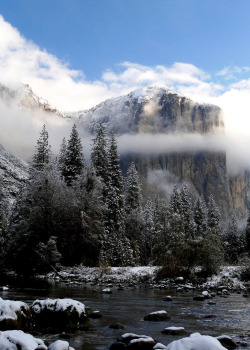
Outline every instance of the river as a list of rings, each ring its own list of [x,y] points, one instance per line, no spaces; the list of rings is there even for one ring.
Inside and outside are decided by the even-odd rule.
[[[10,289],[6,291],[1,291],[0,296],[4,299],[19,300],[31,304],[35,299],[56,298],[71,298],[81,301],[89,308],[101,311],[102,319],[91,319],[89,330],[77,332],[73,337],[66,340],[77,350],[107,350],[117,337],[126,332],[149,335],[166,345],[172,341],[178,339],[178,336],[165,335],[160,332],[166,327],[173,326],[181,326],[186,328],[187,335],[195,332],[215,336],[225,334],[231,336],[236,340],[246,341],[250,344],[250,298],[245,298],[240,294],[232,294],[225,298],[217,295],[213,300],[217,304],[208,306],[208,301],[193,301],[193,294],[174,290],[156,289],[141,285],[134,288],[129,288],[122,291],[117,290],[117,286],[113,286],[113,293],[109,295],[101,294],[101,290],[106,286],[91,286],[87,284],[79,285],[68,285],[58,282],[42,280],[38,281],[34,280],[9,282]],[[166,310],[172,318],[167,322],[154,322],[144,321],[143,317],[149,313],[157,310]],[[47,339],[51,342],[60,338],[59,334],[41,334],[36,337]],[[109,324],[120,322],[125,328],[121,330],[110,329]],[[161,299],[167,295],[172,295],[173,302],[165,302]],[[215,315],[217,318],[205,319],[206,315]]]

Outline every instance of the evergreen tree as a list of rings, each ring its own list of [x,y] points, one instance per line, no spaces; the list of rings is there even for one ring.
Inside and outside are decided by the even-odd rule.
[[[194,208],[194,220],[196,224],[197,231],[197,235],[201,237],[204,237],[204,235],[207,229],[207,211],[206,204],[203,198],[204,197],[201,197],[196,200]]]
[[[73,181],[77,179],[77,178],[81,173],[83,169],[84,164],[82,148],[81,140],[80,138],[75,124],[74,123],[70,137],[67,144],[66,151],[62,149],[66,147],[63,144],[61,149],[62,153],[61,156],[61,160],[62,162],[64,158],[64,167],[62,163],[61,164],[62,172],[62,176],[63,176],[67,185],[71,185]]]
[[[133,251],[133,255],[134,263],[139,263],[140,259],[140,246],[141,230],[143,225],[142,202],[141,185],[140,181],[139,176],[134,163],[132,163],[127,171],[127,175],[125,179],[124,188],[125,198],[124,202],[125,202],[124,208],[125,216],[125,236],[130,242]]]
[[[97,176],[101,177],[104,183],[104,194],[105,192],[105,185],[106,187],[109,181],[108,166],[107,143],[108,145],[106,132],[102,124],[100,123],[96,131],[95,137],[93,140],[93,145],[91,155],[91,161],[95,168]]]
[[[172,196],[171,194],[170,201],[170,206],[172,211],[177,214],[181,214],[183,213],[182,208],[181,198],[180,194],[176,185],[175,185],[173,189]]]
[[[196,236],[197,227],[193,217],[193,213],[191,199],[191,195],[188,186],[185,184],[182,188],[180,192],[181,204],[181,209],[184,217],[185,233],[187,239],[194,239]]]
[[[220,235],[220,218],[221,216],[218,207],[217,207],[213,198],[212,193],[209,198],[208,207],[208,217],[207,222],[208,230],[209,230],[218,235]]]
[[[65,137],[64,137],[62,141],[62,143],[60,147],[58,161],[57,166],[58,164],[58,169],[62,175],[65,171],[65,165],[66,157],[67,147],[67,143]]]
[[[83,176],[75,190],[80,201],[81,214],[83,234],[83,264],[90,266],[95,266],[99,263],[100,253],[101,246],[104,239],[105,235],[103,220],[103,216],[105,209],[104,204],[102,198],[102,181],[96,175],[95,169],[91,163],[85,168]]]
[[[141,262],[143,265],[147,265],[150,261],[152,254],[153,242],[155,234],[154,210],[154,206],[152,200],[148,199],[145,205],[143,212],[143,223],[141,233],[141,242],[140,246],[141,254]]]
[[[123,196],[122,192],[123,188],[123,183],[122,176],[119,164],[119,157],[117,147],[117,143],[113,133],[112,133],[109,145],[108,154],[108,176],[109,180],[107,184],[106,209],[105,218],[106,230],[110,233],[120,234],[124,235],[124,223]]]
[[[245,249],[249,256],[250,256],[250,214],[248,214],[246,229],[245,234]]]
[[[239,235],[236,218],[237,217],[233,216],[230,222],[224,243],[225,251],[227,260],[232,263],[236,263],[238,260],[239,256],[242,251],[242,247],[241,242]]]
[[[41,131],[39,139],[38,138],[36,147],[37,151],[33,157],[33,159],[32,166],[37,170],[43,170],[45,165],[49,163],[51,158],[51,147],[48,142],[48,133],[44,124]]]
[[[207,227],[208,227],[202,242],[202,247],[200,253],[200,263],[203,268],[205,275],[212,275],[213,273],[217,273],[218,269],[223,261],[224,257],[224,253],[221,240],[220,216],[220,212],[215,203],[212,194],[209,198],[208,209],[208,214]]]

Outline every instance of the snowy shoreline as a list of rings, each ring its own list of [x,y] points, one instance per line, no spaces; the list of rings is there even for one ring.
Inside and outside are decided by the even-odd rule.
[[[39,278],[47,278],[71,284],[89,283],[93,285],[97,284],[108,283],[122,284],[127,283],[136,285],[139,284],[145,284],[156,287],[163,288],[179,287],[190,290],[194,289],[215,288],[221,285],[225,285],[232,289],[244,290],[249,287],[249,283],[240,280],[240,273],[244,266],[223,266],[218,274],[208,278],[206,282],[201,284],[195,284],[189,281],[185,281],[183,277],[178,277],[170,279],[168,277],[161,280],[157,280],[157,273],[161,267],[157,266],[121,267],[85,267],[80,265],[75,267],[64,267],[59,273],[59,275],[54,272],[48,273],[47,275],[39,276]]]

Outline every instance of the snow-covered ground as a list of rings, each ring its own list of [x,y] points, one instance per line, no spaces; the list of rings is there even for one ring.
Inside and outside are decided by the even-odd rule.
[[[183,277],[179,277],[172,279],[165,279],[161,281],[156,281],[157,273],[161,267],[157,266],[122,267],[85,267],[80,265],[72,268],[65,268],[60,272],[61,280],[65,281],[69,283],[114,283],[152,283],[164,287],[174,285],[187,290],[191,290],[195,287],[206,289],[216,288],[221,285],[227,286],[228,288],[241,289],[241,290],[245,289],[244,282],[240,280],[240,272],[243,267],[241,266],[224,266],[218,274],[208,278],[207,282],[201,285],[195,286],[191,283],[185,282]],[[53,272],[45,276],[53,279],[60,280],[59,276]]]

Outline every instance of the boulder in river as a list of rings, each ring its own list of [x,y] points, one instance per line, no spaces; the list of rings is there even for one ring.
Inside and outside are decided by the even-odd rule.
[[[101,293],[104,294],[112,294],[112,290],[110,288],[106,288],[102,290]]]
[[[164,329],[161,333],[171,335],[176,335],[185,334],[186,332],[185,328],[183,327],[177,327],[171,326],[173,327],[168,327]]]
[[[114,329],[124,329],[124,326],[122,324],[118,323],[113,323],[109,325],[109,328]]]
[[[71,347],[70,347],[68,342],[66,341],[58,340],[54,342],[48,347],[48,350],[75,350]]]
[[[77,329],[84,329],[88,328],[89,321],[84,304],[78,301],[71,299],[48,299],[44,300],[35,300],[31,306],[31,310],[35,321],[36,326],[40,329],[46,329],[50,328],[54,330],[67,331]]]
[[[6,331],[0,332],[0,349],[3,350],[13,350],[17,349],[22,350],[37,350],[37,349],[41,350],[45,350],[48,348],[47,347],[41,339],[35,338],[30,334],[24,333],[23,331],[19,330],[8,330],[10,331]]]
[[[144,319],[146,321],[165,321],[170,319],[170,317],[167,312],[168,311],[162,310],[154,312],[153,312],[145,316]]]
[[[222,335],[218,337],[215,338],[223,345],[221,346],[223,346],[227,349],[233,349],[237,348],[237,344],[234,342],[232,338],[226,335]]]
[[[25,330],[29,328],[32,324],[32,318],[31,311],[29,307],[26,303],[19,301],[8,300],[4,300],[0,297],[0,330],[18,330],[22,329]]]
[[[193,300],[196,301],[204,301],[205,300],[205,296],[203,295],[197,295],[193,297]]]
[[[96,310],[97,311],[94,311],[90,313],[89,314],[89,318],[95,319],[102,318],[102,315],[100,311]]]
[[[163,298],[163,301],[172,301],[172,297],[171,296],[167,296]]]
[[[166,350],[219,350],[226,350],[216,338],[210,336],[204,335],[202,335],[198,333],[193,333],[195,334],[192,334],[188,337],[177,340],[170,343],[166,348]]]

